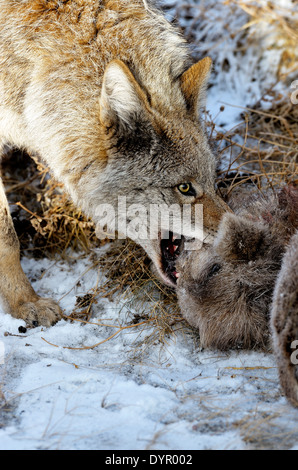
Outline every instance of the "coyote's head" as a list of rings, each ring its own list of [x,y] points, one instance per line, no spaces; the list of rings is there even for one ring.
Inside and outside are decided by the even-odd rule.
[[[216,160],[210,149],[199,119],[199,108],[206,86],[212,60],[206,58],[192,66],[179,77],[169,83],[171,100],[166,97],[161,105],[160,90],[149,92],[128,66],[119,60],[112,61],[106,68],[103,79],[100,103],[100,119],[102,127],[102,138],[105,143],[106,164],[101,181],[100,191],[105,203],[113,206],[116,212],[105,211],[106,218],[103,224],[100,216],[94,219],[100,225],[106,225],[109,231],[115,229],[115,215],[116,217],[116,230],[134,239],[142,245],[153,261],[161,277],[168,285],[175,286],[177,275],[174,262],[182,248],[184,237],[194,237],[186,215],[190,209],[192,225],[200,222],[196,217],[198,205],[203,205],[203,216],[205,235],[215,233],[222,215],[228,209],[224,202],[216,195],[214,187]],[[156,214],[159,207],[159,224]]]

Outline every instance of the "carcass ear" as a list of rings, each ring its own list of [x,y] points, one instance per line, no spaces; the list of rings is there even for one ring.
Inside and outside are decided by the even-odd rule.
[[[132,127],[142,111],[148,106],[146,96],[129,69],[121,60],[114,60],[108,64],[104,74],[100,102],[100,117],[101,123],[108,128],[117,123],[123,124]]]
[[[224,215],[220,224],[218,234],[214,244],[217,253],[224,259],[229,262],[245,261],[248,262],[263,256],[270,244],[270,236],[267,227],[262,224],[248,220],[247,218],[228,213]]]
[[[199,108],[204,104],[206,92],[207,85],[211,70],[212,64],[212,60],[208,57],[206,57],[189,68],[181,77],[181,85],[182,91],[186,100],[187,106],[191,113],[197,118],[199,117]]]

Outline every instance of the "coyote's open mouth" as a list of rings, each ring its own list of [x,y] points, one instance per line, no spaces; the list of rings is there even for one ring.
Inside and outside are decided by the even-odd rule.
[[[176,235],[169,231],[169,237],[166,239],[161,239],[160,246],[161,244],[162,266],[163,273],[166,278],[168,282],[171,286],[175,287],[180,273],[177,272],[175,264],[179,256],[182,252],[184,247],[184,237],[180,235]]]

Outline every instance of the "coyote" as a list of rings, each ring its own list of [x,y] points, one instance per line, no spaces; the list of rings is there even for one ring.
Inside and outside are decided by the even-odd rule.
[[[224,214],[213,245],[204,247],[200,252],[183,253],[177,263],[178,276],[177,293],[182,314],[191,325],[199,330],[201,346],[221,349],[263,347],[267,349],[272,345],[278,364],[281,384],[286,395],[292,403],[298,406],[298,188],[287,186],[280,191],[276,197],[256,197],[251,201],[246,200],[246,208],[235,209],[236,214]],[[242,205],[246,198],[242,196]]]
[[[65,188],[72,199],[97,225],[97,209],[104,202],[116,207],[119,196],[125,196],[128,204],[138,203],[146,207],[151,203],[182,206],[188,203],[192,208],[192,218],[197,203],[204,206],[204,226],[207,234],[215,233],[221,216],[229,209],[214,190],[214,177],[217,163],[200,122],[200,114],[212,61],[207,57],[193,64],[187,44],[176,29],[170,25],[154,5],[143,0],[0,0],[0,148],[4,151],[7,145],[23,149],[32,154],[38,154]],[[14,316],[25,320],[28,324],[49,326],[57,321],[61,314],[59,306],[52,300],[40,298],[34,291],[21,268],[19,257],[19,245],[12,223],[2,183],[0,178],[0,293],[8,311]],[[171,233],[166,238],[160,230],[157,239],[140,241],[164,282],[174,288],[176,284],[175,260],[180,250],[178,238]],[[182,226],[180,235],[187,235]]]

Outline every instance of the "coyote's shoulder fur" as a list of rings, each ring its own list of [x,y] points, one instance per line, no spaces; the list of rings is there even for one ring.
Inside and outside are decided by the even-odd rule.
[[[186,42],[153,6],[148,11],[141,0],[82,0],[61,2],[60,0],[22,0],[18,1],[0,0],[1,44],[7,46],[7,56],[22,57],[23,63],[27,60],[33,66],[42,61],[42,74],[53,73],[54,80],[60,77],[74,86],[78,85],[77,94],[82,90],[82,99],[87,92],[94,96],[96,86],[98,97],[105,67],[114,59],[119,59],[126,63],[137,80],[147,92],[153,106],[166,106],[170,111],[174,108],[180,111],[184,104],[182,94],[177,79],[192,64]],[[50,85],[51,76],[48,81]]]
[[[150,204],[173,206],[191,205],[193,219],[197,202],[204,205],[204,225],[208,233],[216,231],[221,215],[228,209],[214,190],[215,169],[217,164],[200,121],[199,111],[202,104],[212,61],[206,57],[194,65],[187,44],[180,34],[149,1],[137,0],[0,0],[0,152],[7,145],[21,148],[42,158],[65,187],[72,198],[95,223],[99,223],[98,207],[105,203],[116,208],[120,196],[126,197],[127,206],[137,203],[148,209]],[[10,288],[12,281],[1,253],[8,247],[0,228],[0,292],[14,316],[20,316],[20,306],[24,304],[22,318],[33,317],[25,314],[29,302],[39,323],[42,316],[38,314],[37,301],[19,265],[15,263],[14,278],[19,287],[15,299],[11,301]],[[165,259],[164,252],[175,251],[170,242],[168,247],[161,243],[162,231],[156,240],[146,239],[139,241],[152,259],[163,280],[174,287],[176,281],[173,259]],[[16,244],[4,191],[0,180],[0,213],[11,226],[11,245]],[[129,222],[128,214],[118,212],[117,217]],[[183,226],[180,234],[187,235],[187,229]]]

